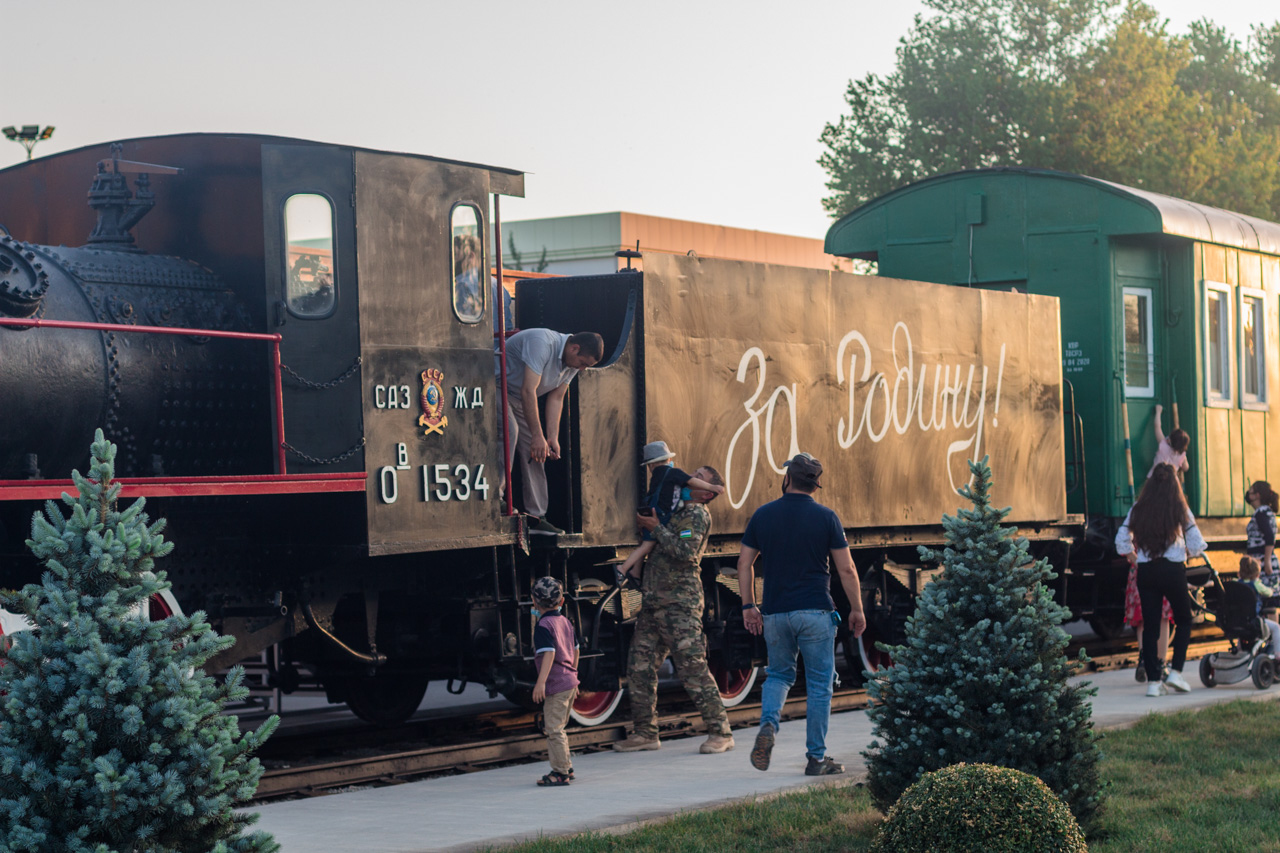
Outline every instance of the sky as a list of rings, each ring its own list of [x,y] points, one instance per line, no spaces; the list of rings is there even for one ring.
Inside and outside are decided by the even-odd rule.
[[[896,47],[924,6],[920,0],[770,0],[652,0],[637,4],[559,0],[544,2],[401,0],[229,0],[199,4],[142,0],[33,2],[1,0],[7,37],[0,61],[5,80],[0,125],[56,125],[54,137],[35,148],[37,156],[130,137],[191,132],[264,133],[469,161],[526,171],[526,199],[503,199],[503,219],[513,220],[617,210],[818,238],[831,223],[821,206],[826,175],[817,164],[823,126],[838,119],[849,79],[893,70]],[[1280,17],[1268,3],[1242,0],[1148,0],[1178,34],[1205,14],[1243,40],[1252,25]],[[0,139],[0,168],[20,162],[26,154],[17,144]]]

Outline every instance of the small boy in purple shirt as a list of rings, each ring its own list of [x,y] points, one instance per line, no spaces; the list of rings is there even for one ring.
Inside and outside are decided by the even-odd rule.
[[[573,624],[559,612],[564,600],[561,584],[552,577],[541,577],[532,586],[533,612],[538,618],[533,637],[538,674],[532,697],[537,704],[545,701],[543,717],[551,771],[538,781],[538,786],[565,786],[574,778],[567,736],[565,730],[579,682],[577,675],[578,645]]]

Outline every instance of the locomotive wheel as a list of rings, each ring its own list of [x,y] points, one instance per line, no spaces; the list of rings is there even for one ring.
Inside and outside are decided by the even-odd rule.
[[[1095,614],[1087,618],[1088,623],[1096,635],[1102,640],[1111,641],[1117,639],[1125,632],[1124,615],[1122,611],[1117,609]]]
[[[723,705],[727,708],[735,707],[744,701],[753,688],[759,676],[760,667],[751,667],[736,669],[730,669],[726,667],[718,660],[713,658],[710,662],[710,671],[718,687]]]
[[[155,622],[162,621],[175,613],[182,614],[180,607],[170,591],[166,590],[151,597],[148,602],[148,615],[149,621]]]
[[[610,718],[619,706],[624,690],[620,688],[615,690],[593,691],[580,691],[574,701],[570,711],[570,718],[579,725],[588,727],[600,725]],[[611,586],[598,579],[590,578],[582,580],[579,589],[580,593],[594,593],[599,596],[604,595]],[[580,630],[589,636],[593,630],[590,617],[595,611],[589,607],[583,607],[583,621]],[[603,616],[606,621],[612,618],[607,611]]]
[[[606,691],[581,692],[576,696],[570,711],[570,718],[580,725],[589,727],[599,725],[609,719],[616,710],[621,701],[623,689]]]
[[[1275,672],[1274,663],[1270,656],[1264,653],[1257,656],[1251,665],[1250,670],[1253,682],[1258,689],[1268,689],[1275,680]]]
[[[1217,686],[1216,674],[1211,662],[1209,654],[1200,659],[1199,670],[1199,676],[1203,685],[1208,688],[1212,688]]]
[[[382,727],[398,725],[408,719],[421,703],[428,685],[428,678],[423,674],[398,671],[381,668],[372,676],[343,677],[345,701],[349,709],[361,720]]]
[[[851,670],[852,682],[855,686],[864,685],[869,679],[867,673],[872,677],[882,669],[892,665],[892,656],[877,649],[874,644],[883,640],[882,634],[869,623],[861,637],[855,638],[850,634],[843,640],[846,662]]]

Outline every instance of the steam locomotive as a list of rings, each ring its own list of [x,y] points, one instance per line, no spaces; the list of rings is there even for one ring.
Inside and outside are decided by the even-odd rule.
[[[917,564],[916,545],[941,543],[940,516],[957,508],[969,458],[992,457],[998,500],[1015,508],[1009,520],[1070,578],[1068,550],[1080,537],[1083,517],[1067,512],[1059,302],[1054,297],[645,252],[617,275],[518,280],[516,325],[601,333],[606,358],[576,379],[564,406],[560,461],[548,463],[553,521],[565,535],[530,541],[523,520],[500,501],[503,390],[495,376],[495,292],[476,271],[500,267],[496,197],[524,195],[522,173],[472,163],[264,136],[191,134],[135,139],[53,155],[0,171],[0,586],[15,587],[39,576],[23,542],[38,502],[59,496],[73,467],[83,470],[96,426],[117,444],[125,497],[147,495],[152,516],[165,516],[177,548],[164,567],[173,583],[171,608],[203,609],[217,629],[238,639],[215,667],[269,652],[273,681],[287,691],[313,679],[367,721],[394,724],[416,709],[430,681],[478,682],[517,701],[527,701],[533,673],[530,580],[549,573],[563,581],[584,648],[575,720],[590,726],[615,712],[624,685],[625,651],[640,594],[614,586],[612,568],[635,545],[634,508],[643,489],[640,447],[665,439],[688,469],[709,463],[724,473],[728,492],[711,505],[714,534],[703,565],[707,651],[727,704],[750,691],[762,651],[742,627],[735,564],[737,541],[753,508],[776,495],[784,460],[802,448],[821,458],[827,471],[822,498],[844,519],[862,576],[872,626],[862,641],[841,637],[855,676],[881,663],[873,642],[893,637],[931,568]]]

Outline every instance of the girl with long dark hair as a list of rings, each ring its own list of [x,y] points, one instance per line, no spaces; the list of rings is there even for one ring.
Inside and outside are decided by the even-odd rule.
[[[1207,546],[1183,495],[1176,471],[1172,465],[1163,463],[1155,466],[1120,528],[1115,541],[1117,551],[1135,565],[1143,619],[1143,647],[1153,651],[1157,646],[1163,599],[1168,600],[1176,626],[1173,642],[1173,657],[1166,681],[1161,681],[1160,663],[1154,653],[1142,656],[1148,682],[1147,696],[1159,696],[1168,693],[1166,686],[1187,693],[1191,688],[1182,675],[1191,629],[1191,604],[1186,581],[1186,558],[1202,554]]]

